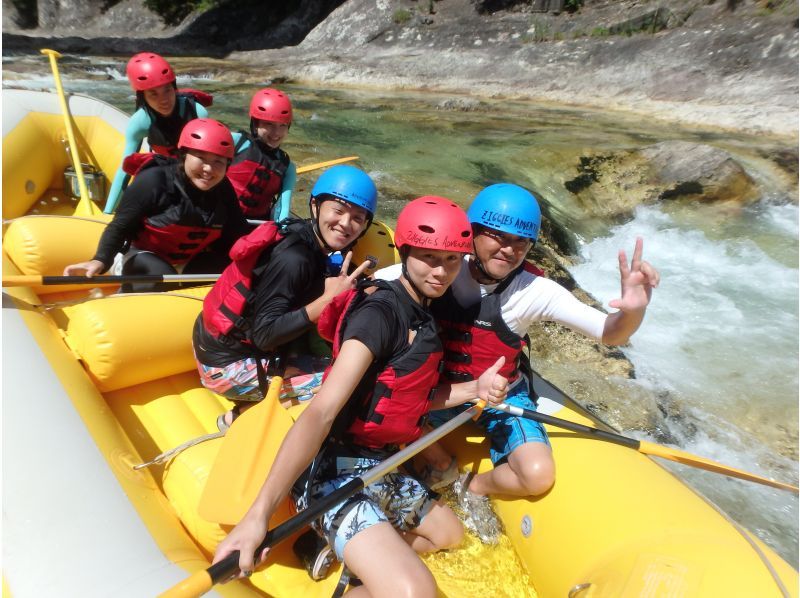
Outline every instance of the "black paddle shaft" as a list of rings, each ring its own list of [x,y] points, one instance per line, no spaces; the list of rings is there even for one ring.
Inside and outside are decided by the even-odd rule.
[[[295,516],[267,532],[266,536],[255,552],[255,556],[265,549],[281,542],[360,490],[398,468],[400,465],[456,428],[480,413],[480,407],[472,406],[366,472],[350,481],[333,492],[312,504]],[[206,570],[214,585],[231,577],[239,570],[240,551],[235,551]]]
[[[640,446],[640,441],[614,433],[605,431],[548,415],[531,410],[512,406],[508,406],[512,408],[508,412],[522,417],[569,430],[638,450]]]
[[[322,514],[345,500],[363,488],[365,484],[362,478],[356,477],[330,494],[318,501],[288,520],[267,532],[265,538],[256,550],[254,555],[256,559],[264,549],[280,543],[316,519]],[[223,560],[206,569],[214,584],[224,581],[239,571],[239,563],[240,551],[234,551]]]

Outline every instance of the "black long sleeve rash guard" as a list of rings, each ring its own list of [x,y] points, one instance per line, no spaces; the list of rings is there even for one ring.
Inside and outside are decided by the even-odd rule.
[[[282,346],[300,336],[314,326],[308,317],[305,307],[323,294],[326,268],[325,257],[313,232],[310,221],[303,221],[289,226],[289,235],[299,235],[300,238],[289,244],[286,239],[261,253],[254,270],[253,299],[245,309],[244,317],[250,321],[250,327],[247,333],[251,346],[227,336],[215,338],[204,329],[201,313],[195,323],[193,337],[195,353],[200,362],[208,366],[223,367],[245,358],[276,351]]]
[[[154,166],[142,170],[125,192],[113,219],[106,228],[100,240],[94,259],[103,262],[106,271],[113,262],[115,255],[125,249],[126,244],[134,241],[143,228],[145,219],[163,219],[185,226],[210,227],[221,226],[221,236],[210,246],[210,250],[226,255],[235,241],[250,230],[245,218],[240,209],[231,183],[225,178],[210,190],[202,191],[193,186],[187,179],[179,163],[160,166]]]

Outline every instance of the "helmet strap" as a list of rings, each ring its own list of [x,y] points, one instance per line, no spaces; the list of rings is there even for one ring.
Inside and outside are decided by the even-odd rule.
[[[472,258],[470,261],[471,264],[474,264],[479,274],[479,278],[478,282],[485,284],[497,284],[503,281],[504,278],[499,279],[494,277],[489,274],[476,254],[473,254]],[[486,280],[487,278],[489,282],[481,282]]]
[[[418,301],[423,307],[427,307],[430,303],[431,299],[422,293],[422,292],[413,281],[407,269],[407,259],[410,252],[407,248],[402,248],[400,252],[401,256],[401,268],[402,276],[417,296]]]

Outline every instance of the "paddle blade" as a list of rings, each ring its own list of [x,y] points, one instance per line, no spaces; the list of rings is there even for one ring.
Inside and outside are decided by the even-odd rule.
[[[368,269],[367,273],[370,274],[378,269],[390,266],[400,261],[399,254],[394,244],[394,232],[389,226],[379,221],[374,221],[362,238],[360,238],[353,249],[353,256],[352,263],[357,265],[362,263],[370,256],[376,258],[377,262],[376,267]]]
[[[300,174],[312,171],[318,169],[352,161],[358,160],[360,156],[350,156],[341,158],[298,167],[295,173]]]
[[[640,453],[656,456],[709,471],[752,482],[798,493],[798,487],[760,476],[715,462],[680,450],[651,443],[642,440],[638,449]]]
[[[239,522],[254,501],[268,473],[280,446],[293,421],[277,399],[269,396],[257,405],[243,412],[234,422],[224,437],[222,445],[210,473],[197,510],[204,519],[223,524],[235,524]],[[278,380],[278,390],[282,383]]]

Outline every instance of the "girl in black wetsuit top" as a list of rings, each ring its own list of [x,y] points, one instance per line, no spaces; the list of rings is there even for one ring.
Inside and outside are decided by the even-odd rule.
[[[227,167],[233,155],[233,144],[230,132],[223,124],[211,119],[195,119],[185,126],[179,140],[180,158],[176,160],[160,157],[149,162],[140,172],[133,183],[125,192],[120,207],[102,235],[95,256],[89,261],[66,266],[64,275],[85,274],[88,278],[110,269],[117,253],[123,253],[119,275],[155,275],[176,274],[179,269],[184,273],[220,273],[229,261],[227,254],[232,244],[249,230],[246,220],[240,210],[232,186],[225,176]],[[123,292],[140,292],[165,290],[174,286],[163,283],[123,284]]]
[[[217,421],[221,429],[225,429],[239,412],[238,408],[263,399],[269,381],[266,372],[274,358],[283,352],[287,344],[312,329],[323,307],[335,296],[353,285],[355,278],[370,264],[366,261],[350,276],[346,276],[349,258],[342,268],[326,278],[326,256],[333,252],[346,252],[368,228],[376,209],[377,189],[368,175],[356,167],[340,165],[325,171],[313,187],[309,204],[311,219],[281,223],[280,231],[272,221],[261,225],[232,249],[231,256],[234,260],[204,301],[204,307],[194,326],[193,344],[202,385],[238,403],[238,407]],[[320,372],[325,368],[286,362],[292,367],[286,374],[287,379],[299,373]]]

